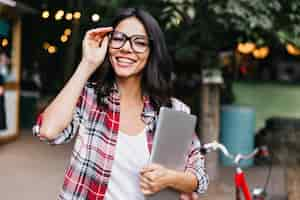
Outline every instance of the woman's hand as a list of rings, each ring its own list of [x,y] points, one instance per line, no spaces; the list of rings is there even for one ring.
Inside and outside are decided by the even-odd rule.
[[[150,164],[142,169],[140,173],[140,183],[141,191],[146,195],[150,195],[160,191],[165,188],[169,186],[169,181],[172,175],[171,174],[172,172],[166,168],[158,164]]]
[[[2,86],[0,86],[0,96],[4,95],[4,87]]]
[[[82,46],[83,46],[82,61],[88,64],[89,70],[92,73],[102,64],[106,55],[108,47],[108,33],[112,31],[114,29],[111,27],[100,27],[102,28],[98,28],[87,31],[84,38]]]
[[[182,192],[181,199],[184,200],[197,200],[198,196],[197,194],[193,192],[197,186],[197,177],[193,173],[189,172],[184,172],[168,169],[158,164],[150,164],[142,169],[140,173],[140,183],[141,191],[146,195],[150,195],[158,192],[168,187],[172,188],[178,191]]]
[[[150,195],[158,192],[167,187],[171,186],[171,182],[174,178],[174,174],[173,171],[166,168],[158,164],[150,164],[142,169],[140,173],[141,174],[140,178],[141,178],[140,182],[141,190],[145,195]],[[197,193],[182,193],[180,197],[180,200],[198,200],[198,196]]]
[[[194,192],[195,193],[188,193],[190,194],[186,193],[182,193],[180,197],[180,200],[198,200],[199,198],[198,199],[198,194]]]

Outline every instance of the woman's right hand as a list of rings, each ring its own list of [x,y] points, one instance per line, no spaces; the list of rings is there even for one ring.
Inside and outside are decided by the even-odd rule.
[[[2,86],[0,86],[0,96],[4,95],[4,87]]]
[[[102,64],[105,58],[107,52],[108,46],[108,33],[109,33],[114,29],[111,27],[99,27],[101,28],[92,29],[86,32],[83,42],[82,47],[83,45],[82,61],[88,64],[89,70],[92,73]]]
[[[194,192],[192,193],[187,194],[189,193],[182,193],[180,197],[180,200],[198,200],[199,198],[198,194]]]

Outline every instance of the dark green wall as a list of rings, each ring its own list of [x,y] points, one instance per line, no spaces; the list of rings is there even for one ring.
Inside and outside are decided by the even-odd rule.
[[[256,131],[265,126],[265,120],[269,118],[274,116],[279,117],[293,117],[300,118],[300,85],[293,85],[274,83],[268,83],[246,82],[235,82],[233,86],[234,93],[236,99],[235,104],[241,105],[245,105],[250,106],[255,109],[256,113]]]

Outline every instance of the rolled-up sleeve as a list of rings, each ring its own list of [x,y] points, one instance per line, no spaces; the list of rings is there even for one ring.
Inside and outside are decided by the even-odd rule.
[[[84,113],[86,103],[84,103],[85,99],[86,99],[87,91],[86,86],[82,91],[82,92],[76,104],[76,107],[73,113],[73,116],[71,121],[67,127],[55,138],[51,140],[42,137],[43,134],[40,132],[40,128],[43,122],[43,113],[40,113],[38,117],[37,118],[36,123],[33,127],[32,129],[33,133],[34,136],[38,136],[41,140],[46,142],[50,144],[61,144],[68,143],[76,134],[79,128],[79,125],[82,123],[83,119],[83,111]]]
[[[190,150],[188,156],[188,158],[185,170],[191,172],[196,176],[198,181],[198,185],[196,190],[195,192],[199,193],[203,193],[207,191],[209,180],[206,170],[205,165],[205,158],[200,152],[200,142],[197,136],[195,135],[194,135]]]
[[[205,157],[200,153],[200,149],[201,145],[199,138],[194,133],[191,145],[189,151],[186,163],[185,170],[186,171],[188,171],[192,173],[196,176],[198,181],[198,185],[195,192],[200,193],[205,193],[208,187],[209,180],[205,166]],[[177,110],[185,112],[189,114],[190,114],[190,108],[186,105],[178,100],[174,98],[172,100],[172,106],[173,104],[175,110]]]

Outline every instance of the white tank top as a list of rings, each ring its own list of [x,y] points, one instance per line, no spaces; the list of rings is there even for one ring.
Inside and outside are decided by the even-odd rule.
[[[135,136],[130,136],[125,134],[120,131],[119,132],[115,153],[115,157],[113,163],[112,170],[108,185],[108,188],[105,194],[105,200],[145,200],[144,196],[140,189],[140,175],[139,173],[141,169],[148,164],[150,155],[148,149],[147,145],[146,132],[146,128],[141,133]]]

